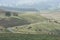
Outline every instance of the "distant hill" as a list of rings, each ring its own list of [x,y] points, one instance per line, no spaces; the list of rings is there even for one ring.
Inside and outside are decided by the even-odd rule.
[[[34,12],[40,11],[35,8],[19,8],[7,7],[0,7],[1,10],[10,11],[36,11]]]

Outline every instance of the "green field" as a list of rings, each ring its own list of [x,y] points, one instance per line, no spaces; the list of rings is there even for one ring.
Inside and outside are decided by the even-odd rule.
[[[19,34],[6,33],[0,33],[0,40],[60,40],[60,36],[52,35],[40,34],[21,34],[17,33]]]

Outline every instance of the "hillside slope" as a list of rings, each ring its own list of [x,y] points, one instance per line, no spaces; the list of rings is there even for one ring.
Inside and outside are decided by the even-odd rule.
[[[19,26],[16,26],[7,28],[7,29],[13,31],[11,32],[16,33],[29,34],[27,33],[32,34],[45,34],[43,33],[50,34],[48,33],[55,34],[60,34],[59,32],[60,30],[60,24],[54,22],[49,20],[49,19],[46,18],[41,16],[40,14],[22,14],[19,16],[14,18],[16,18],[26,20],[30,22],[31,24]]]

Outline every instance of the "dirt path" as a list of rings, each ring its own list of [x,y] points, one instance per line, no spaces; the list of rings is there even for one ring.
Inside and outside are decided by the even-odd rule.
[[[6,29],[13,33],[17,33],[18,32],[14,31],[14,27],[9,27]],[[38,23],[33,23],[28,25],[27,26],[38,24],[45,23],[47,22],[36,22]],[[21,26],[15,26],[19,28],[20,27],[24,27],[27,25],[23,25]]]

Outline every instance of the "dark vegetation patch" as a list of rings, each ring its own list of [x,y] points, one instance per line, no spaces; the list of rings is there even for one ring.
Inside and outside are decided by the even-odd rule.
[[[18,26],[30,24],[30,22],[26,20],[22,19],[14,18],[4,18],[0,20],[0,25],[5,27],[9,27]]]
[[[33,28],[31,27],[31,26],[27,28],[29,29]]]

